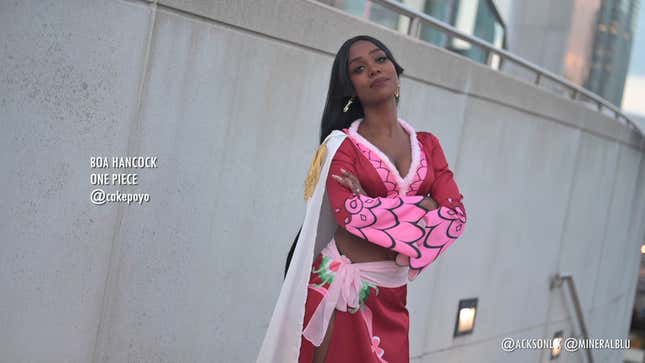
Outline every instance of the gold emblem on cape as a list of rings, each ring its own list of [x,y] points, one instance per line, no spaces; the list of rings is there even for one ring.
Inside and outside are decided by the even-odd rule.
[[[304,195],[304,199],[307,200],[313,195],[314,191],[319,179],[321,170],[324,163],[327,149],[326,144],[322,143],[317,150],[310,165],[305,182]]]

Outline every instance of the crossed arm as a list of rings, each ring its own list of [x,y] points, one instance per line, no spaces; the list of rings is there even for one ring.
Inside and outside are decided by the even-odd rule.
[[[340,169],[357,176],[353,157],[341,149],[337,151],[332,160],[326,183],[329,198],[337,223],[351,234],[375,244],[398,252],[397,263],[410,265],[410,280],[414,279],[463,233],[466,217],[461,195],[448,166],[445,156],[437,138],[432,135],[432,157],[430,162],[435,174],[435,179],[430,190],[431,197],[439,204],[437,209],[429,209],[426,197],[422,195],[389,197],[370,197],[347,187],[332,175],[344,175]]]

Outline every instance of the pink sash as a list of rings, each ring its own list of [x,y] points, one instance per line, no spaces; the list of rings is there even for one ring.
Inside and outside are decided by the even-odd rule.
[[[358,263],[352,263],[350,259],[339,253],[333,238],[321,252],[324,255],[341,263],[326,294],[314,312],[307,326],[303,331],[303,335],[316,346],[320,346],[327,330],[334,308],[344,312],[351,308],[358,309],[359,295],[362,285],[362,280],[384,287],[393,288],[401,286],[407,283],[409,267],[397,265],[394,261],[381,261]]]

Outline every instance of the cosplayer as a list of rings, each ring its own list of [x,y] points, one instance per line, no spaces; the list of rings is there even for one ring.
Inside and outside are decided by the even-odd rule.
[[[413,280],[443,253],[464,231],[466,216],[461,194],[454,180],[438,138],[429,132],[418,132],[397,114],[399,95],[399,77],[403,71],[387,47],[370,36],[358,36],[345,41],[335,57],[321,128],[321,143],[314,157],[305,182],[306,213],[303,224],[289,254],[285,279],[258,357],[257,362],[295,363],[323,362],[400,363],[409,361],[409,316],[406,308],[407,282]]]

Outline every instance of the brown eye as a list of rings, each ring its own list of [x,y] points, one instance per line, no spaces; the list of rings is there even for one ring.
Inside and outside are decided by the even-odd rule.
[[[379,63],[383,63],[388,59],[386,56],[382,56],[377,58],[376,57],[376,62]],[[363,66],[359,66],[353,69],[353,73],[357,74],[361,72],[361,67],[365,67]]]

